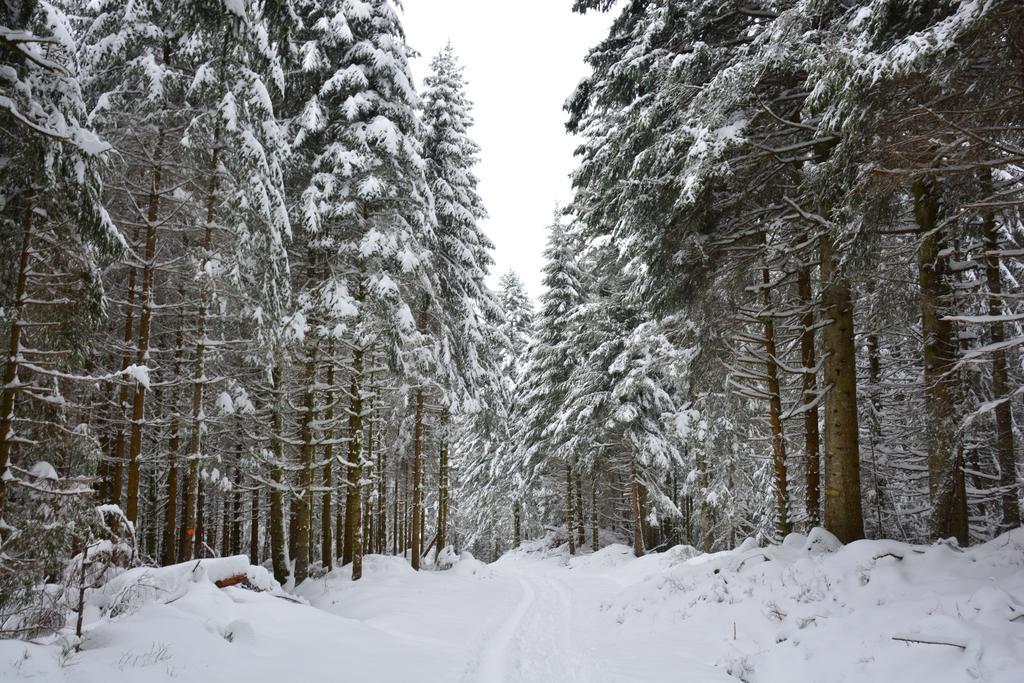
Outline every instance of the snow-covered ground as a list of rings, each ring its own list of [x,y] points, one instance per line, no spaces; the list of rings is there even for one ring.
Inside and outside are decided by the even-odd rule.
[[[250,568],[250,583],[274,590],[260,593],[237,587],[218,589],[212,581],[238,571],[238,561],[134,571],[91,598],[83,651],[63,654],[59,645],[0,641],[0,680],[94,681],[106,683],[164,681],[301,681],[305,680],[498,682],[624,681],[927,681],[933,683],[959,681],[1024,682],[1024,528],[984,545],[963,551],[946,545],[914,546],[888,541],[864,541],[840,548],[828,534],[792,535],[782,546],[762,549],[749,542],[734,551],[702,556],[686,546],[635,560],[626,546],[616,545],[571,559],[547,539],[529,543],[489,566],[467,557],[447,571],[414,573],[400,558],[367,557],[363,581],[352,583],[344,568],[298,588],[299,602],[275,588],[263,569]]]

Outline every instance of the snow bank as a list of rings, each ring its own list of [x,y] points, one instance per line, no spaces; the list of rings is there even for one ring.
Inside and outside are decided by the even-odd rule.
[[[88,597],[82,653],[77,654],[57,640],[47,644],[0,641],[0,680],[93,681],[112,683],[165,680],[274,682],[338,677],[363,681],[524,681],[577,680],[598,683],[683,680],[700,682],[799,683],[806,681],[899,681],[1017,683],[1024,680],[1024,528],[980,546],[963,550],[947,542],[924,547],[889,541],[861,541],[844,546],[826,531],[789,535],[781,545],[763,548],[748,540],[735,550],[703,555],[687,545],[635,559],[628,545],[617,543],[570,557],[557,529],[485,566],[470,555],[444,554],[451,570],[413,572],[404,558],[367,556],[362,580],[353,583],[349,566],[305,582],[291,595],[284,594],[266,571],[239,557],[124,572]],[[243,574],[262,593],[234,586],[218,589],[214,582]]]
[[[232,557],[204,559],[157,568],[143,567],[128,570],[120,574],[89,595],[89,603],[99,608],[102,613],[115,616],[135,610],[149,603],[168,604],[183,597],[195,584],[205,582],[214,584],[240,575],[245,575],[245,587],[278,595],[283,595],[281,587],[265,568],[251,565],[246,555]]]
[[[1024,529],[1016,530],[984,545],[964,550],[947,543],[921,547],[892,541],[859,541],[844,547],[830,533],[819,529],[806,536],[791,534],[782,545],[760,549],[750,541],[734,551],[698,556],[688,546],[633,561],[620,561],[624,548],[613,547],[569,562],[575,572],[607,575],[625,588],[604,603],[605,627],[627,642],[631,637],[662,643],[665,648],[686,646],[727,675],[747,681],[839,681],[926,680],[930,683],[975,680],[1017,682],[1024,680]]]
[[[312,607],[296,597],[285,594],[265,569],[249,565],[248,559],[242,556],[198,561],[161,568],[141,568],[125,571],[88,597],[82,651],[77,653],[67,636],[43,642],[0,641],[0,681],[39,681],[123,683],[235,681],[278,683],[289,680],[326,680],[342,675],[348,680],[406,681],[421,678],[421,664],[438,667],[437,656],[424,646]],[[247,584],[259,591],[237,585],[219,589],[214,582],[245,574]],[[395,651],[408,656],[408,661],[395,661]],[[379,675],[384,666],[388,675]]]

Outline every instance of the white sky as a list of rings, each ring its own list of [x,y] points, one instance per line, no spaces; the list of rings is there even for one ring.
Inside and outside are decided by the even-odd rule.
[[[541,294],[542,253],[555,202],[567,204],[571,196],[568,175],[574,167],[573,152],[576,144],[563,128],[566,116],[562,106],[589,68],[582,61],[588,50],[605,36],[612,17],[592,12],[582,16],[571,12],[571,0],[404,0],[404,24],[409,44],[423,55],[412,64],[414,72],[421,85],[431,59],[450,39],[465,69],[476,122],[472,135],[482,148],[481,162],[475,171],[480,179],[480,192],[490,216],[483,228],[495,244],[494,278],[512,268],[523,278],[532,296]]]

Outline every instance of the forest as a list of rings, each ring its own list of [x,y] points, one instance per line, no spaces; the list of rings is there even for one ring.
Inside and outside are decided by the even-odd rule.
[[[1011,0],[564,0],[576,12],[612,12],[610,32],[585,58],[592,74],[566,95],[567,132],[578,140],[572,202],[553,211],[544,258],[544,291],[533,299],[516,272],[496,273],[475,168],[481,154],[457,43],[430,57],[429,76],[417,85],[397,0],[6,0],[0,7],[0,328],[5,347],[0,403],[0,638],[34,638],[82,623],[84,594],[128,570],[244,555],[290,589],[344,567],[356,582],[374,571],[370,556],[395,556],[416,570],[449,567],[464,550],[487,562],[545,536],[572,556],[622,542],[638,559],[683,545],[705,553],[731,550],[750,538],[763,548],[822,527],[842,545],[869,538],[964,549],[1020,528],[1024,317],[1024,4]]]

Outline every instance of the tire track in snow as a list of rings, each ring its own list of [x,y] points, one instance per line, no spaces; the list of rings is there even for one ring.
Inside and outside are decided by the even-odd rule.
[[[587,664],[576,650],[572,630],[572,597],[570,591],[556,579],[543,576],[534,577],[515,573],[522,589],[523,597],[510,615],[486,641],[463,678],[465,682],[486,683],[551,682],[568,683],[588,679],[582,667]]]
[[[534,605],[537,596],[527,580],[520,578],[519,583],[523,593],[523,597],[513,612],[487,641],[478,657],[476,671],[470,671],[464,680],[469,681],[475,680],[479,683],[503,683],[508,680],[510,652],[523,619]]]

